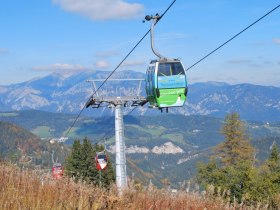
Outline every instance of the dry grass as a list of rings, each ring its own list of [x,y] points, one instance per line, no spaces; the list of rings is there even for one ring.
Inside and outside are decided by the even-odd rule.
[[[226,205],[223,200],[206,198],[197,193],[188,193],[184,192],[172,193],[166,190],[161,190],[151,187],[144,189],[135,189],[135,187],[131,187],[126,190],[119,197],[115,186],[112,186],[110,191],[81,183],[75,183],[70,179],[66,179],[56,180],[46,179],[43,184],[37,175],[32,171],[21,171],[13,166],[10,166],[6,164],[0,163],[0,209],[51,209],[71,209],[75,210],[102,209],[119,209],[160,210],[164,209],[187,210],[234,209],[234,207]]]
[[[28,171],[21,171],[13,167],[2,164],[0,166],[0,184],[1,188],[0,199],[0,209],[96,209],[103,203],[104,195],[107,193],[103,190],[80,183],[75,183],[71,180],[67,179],[63,179],[54,181],[46,179],[44,185],[34,172]]]

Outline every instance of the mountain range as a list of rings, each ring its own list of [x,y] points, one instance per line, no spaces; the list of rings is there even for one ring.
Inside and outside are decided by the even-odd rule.
[[[131,112],[132,108],[128,106],[123,108],[124,114],[125,135],[128,169],[128,174],[148,183],[150,179],[159,186],[161,179],[169,178],[174,184],[194,176],[196,161],[207,159],[212,147],[220,143],[224,139],[220,132],[225,115],[230,112],[238,112],[243,120],[247,121],[248,129],[254,145],[257,149],[257,158],[263,162],[268,155],[270,146],[275,142],[280,145],[280,88],[276,87],[247,84],[230,85],[225,83],[211,82],[189,84],[189,88],[187,102],[184,107],[180,108],[169,109],[169,113],[162,113],[157,110],[148,108],[148,104],[137,108]],[[102,71],[78,73],[67,78],[58,74],[54,74],[24,82],[0,87],[0,121],[5,121],[0,126],[0,140],[1,150],[4,155],[16,158],[24,157],[29,161],[28,157],[43,165],[49,167],[51,153],[53,149],[60,155],[59,159],[62,160],[66,157],[67,145],[63,148],[60,143],[50,144],[50,141],[40,141],[34,134],[46,140],[63,136],[75,120],[78,114],[93,93],[93,84],[85,81],[93,79],[102,80],[108,76],[110,72]],[[114,155],[114,119],[113,114],[114,110],[107,107],[102,107],[98,109],[85,109],[68,135],[69,139],[65,144],[71,144],[74,139],[88,137],[94,143],[98,142],[104,144],[107,140],[107,151]],[[124,80],[118,81],[114,80],[106,82],[98,92],[101,96],[125,96],[137,94],[139,82]],[[120,71],[113,74],[113,79],[142,79],[146,77],[143,73],[131,71]],[[140,95],[145,97],[145,88],[143,83],[140,89]],[[103,83],[99,81],[95,83],[97,87]],[[24,132],[21,127],[33,133]],[[30,145],[28,139],[34,139]],[[10,144],[15,140],[17,141],[11,146]],[[6,155],[5,151],[9,151]]]
[[[264,121],[273,122],[280,121],[280,87],[245,84],[230,85],[225,83],[210,82],[189,84],[189,88],[187,102],[184,107],[170,109],[169,112],[173,114],[188,115],[207,115],[217,117],[224,117],[226,113],[233,112],[238,112],[243,119],[248,120]],[[3,86],[0,86],[0,111],[9,111],[33,109],[58,113],[65,113],[78,114],[93,93],[92,83],[85,81],[93,79],[104,79],[108,76],[110,72],[104,71],[95,71],[93,72],[87,72],[79,73],[66,78],[58,74],[52,74],[41,78],[37,78],[21,83]],[[100,95],[115,96],[119,96],[136,95],[139,83],[136,81],[125,81],[108,81],[98,91]],[[125,79],[141,79],[145,78],[145,74],[140,72],[130,71],[115,72],[112,78]],[[100,117],[105,116],[112,116],[114,110],[105,108],[99,110],[87,108],[83,113],[84,115]],[[156,115],[161,113],[153,109],[150,109],[146,106],[138,108],[133,111],[133,115]],[[145,96],[145,88],[143,83],[140,89],[140,96]],[[124,113],[129,113],[132,109],[129,107],[124,107]],[[97,87],[103,83],[96,82]]]

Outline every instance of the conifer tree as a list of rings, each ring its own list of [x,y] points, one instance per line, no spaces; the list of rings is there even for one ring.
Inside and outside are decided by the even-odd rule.
[[[218,145],[214,150],[215,155],[213,160],[207,164],[200,164],[198,170],[198,181],[206,187],[209,185],[213,185],[216,189],[229,190],[232,202],[235,198],[240,202],[245,191],[245,187],[251,180],[252,176],[251,176],[254,172],[252,165],[254,150],[250,143],[249,138],[246,134],[245,125],[240,119],[238,113],[233,113],[226,116],[224,125],[222,129],[222,133],[225,137],[225,141]]]
[[[80,165],[81,163],[81,169],[80,171],[82,179],[87,181],[88,182],[94,182],[96,181],[95,178],[96,177],[98,172],[95,169],[94,161],[95,155],[95,150],[90,142],[87,138],[85,138],[81,147],[81,160]]]
[[[101,182],[103,187],[108,187],[115,179],[115,177],[110,157],[107,165],[107,169],[103,170],[101,173],[101,180],[100,179],[100,172],[96,169],[95,164],[95,156],[98,151],[104,150],[104,147],[96,144],[93,146],[89,140],[85,138],[82,145],[78,139],[74,141],[71,153],[66,160],[66,174],[69,176],[74,177],[76,181],[81,180],[97,185]]]
[[[81,145],[79,140],[75,140],[73,144],[71,154],[67,157],[66,162],[66,167],[65,165],[66,173],[67,175],[71,177],[75,177],[75,179],[79,179],[80,177],[80,173],[81,165],[80,167],[81,157]]]
[[[272,192],[271,198],[275,196],[272,196],[280,193],[280,163],[279,152],[277,144],[274,142],[272,146],[271,152],[266,163],[269,169],[269,172],[267,172],[266,176],[269,180],[271,182],[271,186],[270,188]],[[277,207],[276,203],[277,205],[277,198],[275,203],[275,201],[274,197],[272,200],[272,204],[273,208],[278,209],[279,209],[279,202]]]
[[[245,161],[253,161],[254,153],[254,149],[250,143],[250,140],[245,130],[245,126],[244,122],[241,121],[239,116],[236,112],[231,114],[227,115],[225,119],[225,123],[222,129],[222,133],[225,137],[225,141],[218,145],[216,149],[216,156],[222,159],[221,160],[221,161],[224,166],[232,166]]]
[[[273,172],[280,172],[280,161],[278,148],[275,142],[274,142],[272,146],[271,152],[268,158],[267,163],[268,166],[270,171]]]
[[[242,202],[249,206],[254,204],[257,209],[258,208],[257,204],[264,203],[268,204],[270,209],[280,209],[279,201],[280,189],[280,162],[279,151],[275,142],[273,145],[270,154],[266,162],[257,168],[253,164],[253,156],[254,150],[250,143],[248,136],[247,137],[244,123],[239,119],[239,115],[235,113],[228,115],[225,119],[225,123],[222,129],[222,133],[225,137],[225,141],[218,145],[214,152],[215,154],[213,159],[208,164],[201,163],[198,167],[198,182],[206,188],[213,185],[216,193],[226,190],[229,192],[231,202],[235,201]]]
[[[278,162],[279,160],[279,152],[277,144],[274,142],[272,146],[271,152],[268,160],[271,161]]]

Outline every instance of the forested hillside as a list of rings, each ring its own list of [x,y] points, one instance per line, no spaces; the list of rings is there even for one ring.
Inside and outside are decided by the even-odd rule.
[[[0,151],[1,159],[12,161],[14,163],[18,163],[19,165],[23,165],[33,167],[40,165],[42,167],[50,168],[52,165],[52,158],[51,154],[54,152],[55,159],[58,159],[59,161],[63,161],[69,150],[66,146],[62,146],[56,143],[52,144],[47,141],[43,141],[37,136],[23,128],[8,122],[0,121]]]
[[[196,165],[198,161],[206,161],[211,152],[211,148],[223,141],[223,137],[220,132],[223,124],[223,119],[206,116],[189,116],[175,115],[163,113],[162,115],[156,116],[124,116],[126,153],[127,153],[128,174],[136,179],[147,184],[151,181],[158,186],[162,186],[162,179],[168,178],[174,185],[174,187],[178,187],[196,174]],[[44,139],[47,145],[52,145],[47,142],[52,138],[62,136],[66,133],[76,116],[31,110],[30,111],[8,112],[0,114],[0,120],[10,121],[19,125],[25,128]],[[69,138],[63,145],[64,149],[76,139],[83,140],[86,136],[93,143],[105,144],[113,162],[115,161],[114,145],[115,141],[114,122],[114,117],[95,118],[81,116],[74,127],[69,134]],[[267,158],[270,152],[270,148],[274,141],[280,145],[280,123],[275,123],[252,122],[247,121],[246,124],[248,135],[250,136],[252,143],[256,148],[256,157],[260,164]],[[51,153],[45,153],[45,160]],[[63,161],[63,157],[59,157],[59,161]],[[55,155],[65,154],[59,152]]]

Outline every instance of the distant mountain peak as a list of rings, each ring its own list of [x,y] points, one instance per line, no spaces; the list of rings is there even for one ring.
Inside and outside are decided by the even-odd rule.
[[[170,108],[170,113],[174,114],[189,115],[193,114],[208,115],[219,117],[224,117],[226,113],[237,111],[244,119],[263,121],[280,121],[280,88],[276,87],[247,84],[240,84],[232,85],[221,82],[210,81],[190,84],[187,98],[187,102],[183,108]],[[92,85],[86,81],[92,79],[106,79],[111,72],[109,71],[90,71],[86,70],[75,73],[67,78],[58,73],[54,73],[46,76],[21,83],[0,87],[0,111],[14,110],[35,109],[55,112],[74,113],[78,113],[93,92]],[[113,94],[123,96],[136,94],[138,87],[138,82],[108,82],[98,91],[102,96]],[[145,73],[127,70],[125,71],[116,71],[111,79],[145,78]],[[113,111],[104,107],[102,111],[94,109],[88,109],[83,112],[88,115],[101,116],[112,115]],[[147,115],[145,114],[153,115],[161,113],[156,110],[152,110],[144,106],[135,110],[132,114]],[[142,83],[141,90],[141,95],[146,96],[145,85],[146,84]],[[123,111],[127,114],[130,110],[127,106]],[[96,83],[97,88],[102,83]]]

